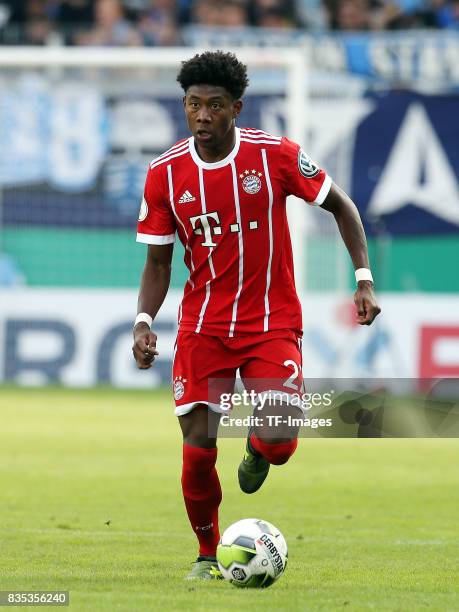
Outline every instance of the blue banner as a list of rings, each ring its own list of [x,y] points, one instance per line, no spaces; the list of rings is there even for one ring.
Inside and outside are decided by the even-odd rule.
[[[403,91],[392,91],[370,96],[374,110],[357,126],[352,171],[352,195],[360,210],[369,233],[378,232],[411,235],[459,232],[459,124],[456,119],[459,109],[459,96],[426,96]]]

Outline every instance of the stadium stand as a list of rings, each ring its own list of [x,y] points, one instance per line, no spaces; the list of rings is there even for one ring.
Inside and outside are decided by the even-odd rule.
[[[98,0],[92,3],[88,0],[3,0],[0,4],[0,44],[44,45],[49,44],[121,46],[175,46],[183,41],[184,28],[198,26],[238,29],[253,26],[280,30],[343,31],[370,31],[421,28],[436,28],[457,29],[459,25],[459,2],[454,0],[227,0],[220,2],[209,0]]]

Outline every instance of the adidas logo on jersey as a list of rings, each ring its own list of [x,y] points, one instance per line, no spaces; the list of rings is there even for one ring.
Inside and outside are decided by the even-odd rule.
[[[185,191],[178,201],[180,205],[181,204],[188,203],[196,200],[196,199],[188,190],[186,191]]]

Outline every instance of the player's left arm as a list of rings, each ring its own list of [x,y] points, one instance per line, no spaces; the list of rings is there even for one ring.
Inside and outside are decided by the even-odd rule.
[[[321,207],[334,215],[341,235],[352,260],[355,269],[364,268],[369,268],[369,261],[366,237],[360,215],[356,206],[349,196],[333,182],[330,190]],[[372,281],[358,281],[358,287],[354,295],[354,301],[356,305],[358,316],[358,322],[362,325],[370,325],[381,311],[377,303]]]

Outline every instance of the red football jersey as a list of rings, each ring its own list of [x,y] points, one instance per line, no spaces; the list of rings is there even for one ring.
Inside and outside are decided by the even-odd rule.
[[[139,216],[137,241],[148,244],[166,244],[174,242],[176,233],[185,248],[185,263],[190,272],[185,288],[179,315],[179,330],[229,337],[280,329],[291,329],[300,334],[302,327],[302,312],[295,288],[292,252],[286,212],[286,197],[292,194],[312,204],[321,205],[328,194],[332,183],[331,178],[314,164],[298,145],[288,139],[274,136],[260,130],[236,128],[236,144],[226,159],[213,163],[206,163],[198,156],[193,137],[180,141],[150,164]]]

